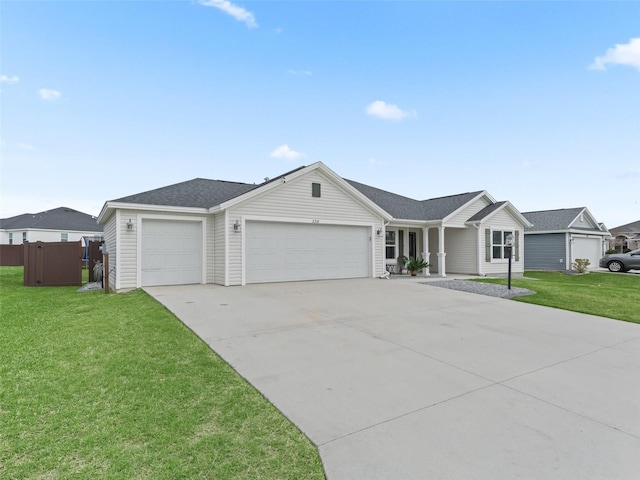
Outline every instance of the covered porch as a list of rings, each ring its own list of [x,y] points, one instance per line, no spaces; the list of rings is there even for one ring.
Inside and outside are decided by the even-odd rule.
[[[424,258],[430,265],[417,274],[424,276],[432,276],[447,277],[447,272],[467,274],[477,274],[476,263],[472,258],[471,264],[465,266],[461,264],[460,259],[447,258],[447,252],[456,252],[460,237],[471,236],[471,252],[475,251],[474,247],[476,232],[476,228],[459,228],[449,227],[439,224],[431,225],[423,222],[415,224],[401,223],[390,223],[385,230],[385,240],[384,259],[386,271],[393,275],[409,275],[402,262],[402,258]],[[447,267],[447,262],[452,260],[453,264]]]

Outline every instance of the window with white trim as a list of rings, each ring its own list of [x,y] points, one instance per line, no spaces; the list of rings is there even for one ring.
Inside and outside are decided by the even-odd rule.
[[[9,237],[8,242],[9,240],[9,245],[12,245],[13,243],[13,233],[8,233]]]
[[[68,242],[68,233],[61,233],[61,242]]]
[[[396,259],[396,231],[385,231],[385,259]]]
[[[492,235],[492,259],[509,259],[509,249],[507,246],[507,239],[508,235],[513,235],[512,231],[493,230]],[[511,248],[511,255],[513,255],[513,248]]]
[[[23,243],[27,241],[27,232],[22,232],[22,237]]]

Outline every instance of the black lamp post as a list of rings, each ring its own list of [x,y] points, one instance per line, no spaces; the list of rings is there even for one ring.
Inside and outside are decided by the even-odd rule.
[[[511,290],[512,262],[512,254],[513,246],[515,238],[513,234],[509,233],[506,238],[506,248],[508,252],[508,290]]]

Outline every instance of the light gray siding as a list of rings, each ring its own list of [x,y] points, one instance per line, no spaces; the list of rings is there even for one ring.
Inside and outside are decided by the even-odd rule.
[[[118,275],[118,258],[116,246],[117,242],[116,237],[116,222],[117,215],[113,214],[104,226],[103,233],[103,237],[105,242],[106,250],[109,254],[110,271],[104,273],[109,275],[109,284],[112,289],[117,290],[118,286],[117,273]]]
[[[512,258],[512,273],[520,274],[524,272],[524,261],[526,249],[524,243],[524,227],[511,216],[507,210],[503,209],[494,214],[486,223],[483,223],[481,227],[483,233],[487,227],[491,230],[512,231],[516,237],[518,242],[518,252],[519,260],[516,260],[514,246],[514,255]],[[484,257],[486,238],[482,233],[479,237],[480,247],[482,254],[480,265],[480,274],[487,275],[506,275],[508,271],[508,259],[492,259],[488,263]]]
[[[525,235],[525,248],[526,252],[525,261],[525,268],[529,270],[566,270],[566,234],[562,233],[552,233],[550,234],[529,234]]]
[[[306,223],[348,224],[382,226],[384,222],[362,203],[350,195],[340,186],[334,184],[332,180],[321,172],[316,170],[293,180],[278,185],[274,188],[258,196],[229,209],[227,228],[229,239],[228,263],[229,267],[228,277],[229,285],[242,285],[243,233],[233,231],[233,224],[237,221],[241,222],[245,219],[259,219],[265,221],[290,221]],[[372,235],[375,252],[374,274],[378,276],[382,274],[383,265],[382,258],[382,245],[385,238]],[[321,196],[317,198],[312,196],[312,183],[321,183]]]
[[[445,231],[446,269],[447,273],[474,274],[478,274],[477,245],[477,229],[473,227],[468,227],[464,228],[446,228]]]
[[[466,227],[465,222],[467,221],[474,215],[486,207],[490,204],[489,200],[483,196],[478,199],[470,204],[466,206],[445,223],[446,225],[452,227]]]
[[[214,273],[213,283],[221,285],[225,285],[225,231],[225,213],[216,214],[211,224],[213,225],[213,275]]]

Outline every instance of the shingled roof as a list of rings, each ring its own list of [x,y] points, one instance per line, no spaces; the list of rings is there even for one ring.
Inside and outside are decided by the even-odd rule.
[[[58,208],[33,214],[28,213],[4,219],[0,219],[0,228],[8,230],[31,229],[71,231],[79,231],[96,232],[103,231],[103,226],[98,224],[96,217],[65,207]]]
[[[576,218],[586,207],[577,207],[575,208],[527,212],[523,212],[522,215],[534,226],[526,228],[526,232],[567,230]]]
[[[626,234],[634,233],[636,234],[640,234],[640,219],[638,221],[616,227],[609,230],[612,235],[615,235],[623,233]]]
[[[419,201],[366,185],[350,180],[345,180],[350,184],[375,203],[390,214],[396,219],[430,221],[443,219],[482,193],[482,191],[471,192]]]
[[[210,208],[257,188],[259,185],[208,179],[197,178],[191,180],[112,200],[113,202],[152,205],[204,208]]]
[[[471,222],[478,222],[482,220],[498,209],[503,205],[507,203],[506,201],[501,201],[487,206],[475,214],[466,221]]]

